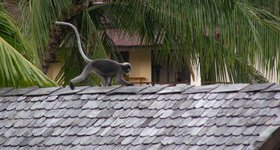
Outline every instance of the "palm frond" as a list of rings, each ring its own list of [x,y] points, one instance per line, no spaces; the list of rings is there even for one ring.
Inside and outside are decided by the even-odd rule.
[[[34,64],[34,65],[39,66],[40,62],[39,61],[37,52],[30,41],[24,37],[24,36],[21,32],[14,19],[4,10],[0,11],[0,36],[14,48],[22,55],[28,60]]]
[[[37,68],[31,63],[27,60],[19,53],[8,43],[1,37],[0,38],[0,82],[1,80],[0,85],[2,87],[17,87],[36,86],[43,87],[52,86],[56,86],[56,84],[47,77]]]
[[[257,70],[251,65],[247,62],[243,62],[237,57],[236,56],[235,65],[237,65],[233,68],[227,68],[228,70],[231,81],[231,82],[236,83],[241,83],[243,82],[255,84],[253,83],[264,83],[268,82],[268,79],[265,78],[262,73]],[[242,79],[240,79],[240,76],[244,76],[245,75],[247,76]]]
[[[97,30],[96,24],[97,24],[102,20],[92,20],[92,16],[90,14],[86,9],[82,14],[82,18],[80,26],[81,26],[81,34],[83,35],[86,47],[86,49],[90,52],[93,59],[100,58],[106,58],[107,56],[105,49],[102,43],[102,31]]]
[[[207,62],[215,63],[216,67],[210,72],[208,67],[203,68],[206,76],[210,76],[213,72],[219,76],[224,76],[226,72],[224,65],[225,60],[229,68],[238,67],[234,56],[240,57],[242,62],[255,63],[257,55],[261,56],[264,66],[267,66],[267,69],[272,69],[277,56],[279,59],[278,47],[280,46],[279,37],[279,32],[280,26],[279,17],[274,16],[269,8],[258,8],[255,6],[260,6],[260,1],[243,1],[239,0],[217,1],[208,0],[186,1],[182,0],[168,1],[160,1],[116,0],[117,4],[112,6],[106,13],[111,20],[113,26],[124,30],[131,33],[135,32],[140,33],[142,39],[156,43],[156,39],[161,39],[163,52],[161,56],[165,57],[173,52],[180,56],[185,56],[191,59],[196,60],[198,55],[201,59],[207,59]],[[248,76],[238,76],[235,81],[249,81]],[[272,6],[272,0],[269,5]],[[269,62],[269,65],[265,65]]]
[[[47,0],[40,1],[36,0],[32,0],[31,6],[32,12],[32,32],[33,38],[39,53],[39,56],[42,58],[44,50],[45,50],[48,44],[49,36],[50,28],[51,30],[54,21],[67,19],[75,12],[73,6],[74,8],[73,1],[71,0],[61,0],[57,1]]]
[[[146,43],[161,45],[158,55],[166,60],[170,56],[174,56],[173,63],[186,63],[196,62],[197,59],[201,60],[202,71],[207,78],[212,80],[216,80],[218,75],[224,80],[230,73],[227,68],[234,69],[235,74],[244,73],[243,69],[238,69],[237,57],[243,62],[253,64],[258,61],[256,56],[260,56],[263,65],[268,71],[276,67],[274,63],[279,57],[278,48],[280,45],[279,39],[280,23],[279,18],[273,14],[279,14],[279,1],[270,0],[266,1],[258,0],[219,0],[215,1],[211,0],[172,0],[113,0],[108,3],[97,5],[87,9],[79,9],[79,12],[76,11],[80,6],[73,1],[66,0],[56,1],[47,0],[43,1],[32,0],[32,30],[36,45],[39,50],[39,55],[42,57],[44,50],[48,43],[48,33],[52,26],[53,20],[75,20],[86,42],[84,46],[95,51],[88,51],[89,54],[100,57],[106,57],[106,49],[111,48],[103,44],[101,40],[101,34],[107,28],[116,28],[132,35],[136,34],[140,36],[139,40]],[[231,77],[237,82],[250,81],[249,76],[240,76]],[[258,72],[248,66],[247,69],[253,75],[259,76]],[[75,45],[71,45],[74,51]],[[276,68],[280,68],[279,64]]]

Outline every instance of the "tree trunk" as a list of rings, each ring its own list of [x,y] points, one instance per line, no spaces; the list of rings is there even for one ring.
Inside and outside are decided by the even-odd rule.
[[[47,50],[46,50],[44,55],[43,58],[42,70],[44,74],[47,74],[50,64],[55,62],[56,60],[56,53],[58,45],[62,39],[63,35],[65,32],[66,27],[62,26],[55,26],[51,32],[50,30],[49,36],[49,40]],[[84,8],[89,6],[83,3],[78,3],[77,5],[73,7],[73,12],[77,12],[72,16],[68,16],[64,17],[67,18],[59,21],[71,22],[74,18],[75,20],[76,16],[80,14]]]

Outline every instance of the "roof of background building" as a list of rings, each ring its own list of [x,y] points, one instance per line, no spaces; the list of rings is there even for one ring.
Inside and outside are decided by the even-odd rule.
[[[8,88],[0,89],[0,149],[18,148],[29,149],[47,148],[56,149],[125,149],[183,149],[248,149],[246,148],[257,149],[261,147],[267,149],[279,146],[280,108],[280,85],[269,83],[250,85],[244,84],[222,85],[213,85],[194,87],[187,85],[179,85],[170,87],[166,85],[154,86],[142,86],[122,87],[118,86],[106,87],[78,87],[73,91],[68,88],[55,87],[47,88],[38,88],[34,87],[18,89]]]
[[[107,29],[106,32],[110,38],[114,43],[116,46],[121,47],[135,47],[152,46],[156,46],[150,43],[145,43],[145,41],[141,41],[141,40],[138,34],[130,35],[129,33],[115,29]]]

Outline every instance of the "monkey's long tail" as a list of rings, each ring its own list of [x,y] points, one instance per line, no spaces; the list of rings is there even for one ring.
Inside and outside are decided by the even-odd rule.
[[[81,45],[81,42],[79,34],[77,28],[73,25],[71,23],[59,21],[56,21],[55,24],[57,24],[69,26],[73,29],[76,35],[77,39],[78,48],[80,53],[84,60],[88,63],[92,61],[93,60],[91,60],[85,55]]]

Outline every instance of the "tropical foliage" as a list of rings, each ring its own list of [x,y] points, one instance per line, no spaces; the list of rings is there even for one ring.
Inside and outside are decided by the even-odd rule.
[[[93,58],[104,58],[110,55],[117,60],[119,57],[115,50],[114,45],[105,31],[109,28],[116,28],[131,34],[137,33],[143,42],[154,44],[160,44],[158,55],[160,59],[167,59],[167,56],[172,56],[172,63],[187,63],[188,66],[199,59],[201,66],[201,72],[202,80],[214,81],[225,80],[229,77],[231,82],[264,82],[268,81],[252,66],[257,62],[261,60],[264,71],[269,71],[275,67],[279,70],[280,65],[277,60],[279,56],[278,49],[280,44],[279,39],[280,24],[279,11],[279,0],[190,0],[106,0],[108,2],[95,5],[92,1],[82,0],[20,0],[19,5],[23,19],[20,19],[21,29],[30,29],[30,32],[24,32],[25,36],[31,38],[26,42],[21,43],[30,48],[24,49],[13,47],[17,50],[26,58],[34,64],[38,64],[37,60],[41,60],[43,68],[48,68],[48,63],[59,59],[64,65],[59,77],[57,79],[60,84],[66,84],[71,78],[79,73],[83,66],[83,61],[78,52],[74,34],[71,29],[63,27],[55,26],[54,21],[60,20],[73,23],[79,30],[82,37],[83,46],[87,54]],[[3,70],[0,76],[11,77],[14,73]],[[28,53],[32,51],[32,57],[28,58],[24,53]]]
[[[13,21],[13,19],[2,10],[0,13],[0,87],[10,87],[33,86],[35,85],[40,86],[52,86],[57,85],[43,74],[35,65],[39,63],[36,54],[35,50],[24,37],[22,33],[21,33],[19,29]]]

